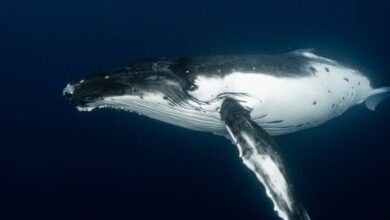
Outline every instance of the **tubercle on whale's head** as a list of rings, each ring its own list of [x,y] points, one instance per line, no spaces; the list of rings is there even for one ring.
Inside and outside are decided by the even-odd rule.
[[[129,67],[113,71],[108,71],[96,74],[79,81],[68,83],[63,90],[63,96],[80,111],[90,111],[96,108],[103,107],[116,107],[114,106],[106,106],[110,105],[103,101],[111,97],[120,97],[122,96],[131,97],[143,99],[144,95],[158,93],[165,99],[177,99],[185,96],[186,83],[179,77],[167,69],[157,68],[153,68],[153,66],[143,64],[142,68],[135,66],[138,68]]]

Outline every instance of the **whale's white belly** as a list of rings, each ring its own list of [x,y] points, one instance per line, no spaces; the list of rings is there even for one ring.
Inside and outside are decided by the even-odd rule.
[[[272,135],[279,135],[293,132],[311,127],[317,126],[332,118],[336,117],[344,112],[350,107],[363,101],[371,89],[368,79],[355,70],[343,67],[323,64],[313,64],[307,67],[316,72],[312,76],[291,78],[276,77],[268,74],[254,73],[244,73],[236,72],[223,78],[212,78],[202,77],[196,80],[199,89],[191,94],[198,99],[203,101],[207,101],[211,100],[217,96],[231,96],[236,99],[243,101],[243,105],[252,109],[251,116],[259,125]],[[203,106],[203,108],[208,109],[218,108],[219,102]],[[213,116],[218,118],[218,113]],[[212,115],[211,111],[207,114]],[[211,119],[207,119],[209,123]]]

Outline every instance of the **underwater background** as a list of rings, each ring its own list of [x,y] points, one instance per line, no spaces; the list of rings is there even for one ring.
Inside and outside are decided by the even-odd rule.
[[[241,162],[237,149],[230,141],[215,135],[187,130],[134,114],[108,110],[100,110],[87,113],[79,112],[62,98],[62,90],[68,82],[102,70],[119,67],[142,58],[230,54],[281,53],[304,48],[315,48],[318,54],[347,63],[375,75],[378,85],[390,85],[390,29],[390,3],[386,1],[347,1],[232,0],[137,0],[83,0],[41,0],[29,1],[3,1],[0,5],[0,104],[0,138],[0,219],[177,219],[196,220],[200,219],[245,220],[264,219],[277,220],[271,204],[258,180]],[[390,99],[378,106],[377,112],[371,112],[362,105],[354,107],[341,116],[319,127],[288,135],[276,137],[284,154],[297,194],[313,220],[360,219],[389,220],[390,174]]]

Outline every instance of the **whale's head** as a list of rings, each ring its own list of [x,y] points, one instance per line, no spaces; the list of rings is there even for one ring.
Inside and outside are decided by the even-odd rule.
[[[80,111],[90,111],[96,108],[112,108],[133,111],[156,108],[160,105],[172,105],[179,103],[188,98],[188,91],[191,87],[182,77],[170,69],[168,64],[163,62],[144,61],[135,64],[128,67],[113,71],[108,71],[96,74],[79,81],[68,83],[63,91],[64,97]]]

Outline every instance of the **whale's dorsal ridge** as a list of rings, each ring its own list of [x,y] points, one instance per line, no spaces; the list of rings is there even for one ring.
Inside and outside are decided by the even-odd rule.
[[[290,53],[300,55],[310,54],[315,55],[316,49],[314,48],[306,48],[304,49],[299,49],[291,51]]]

